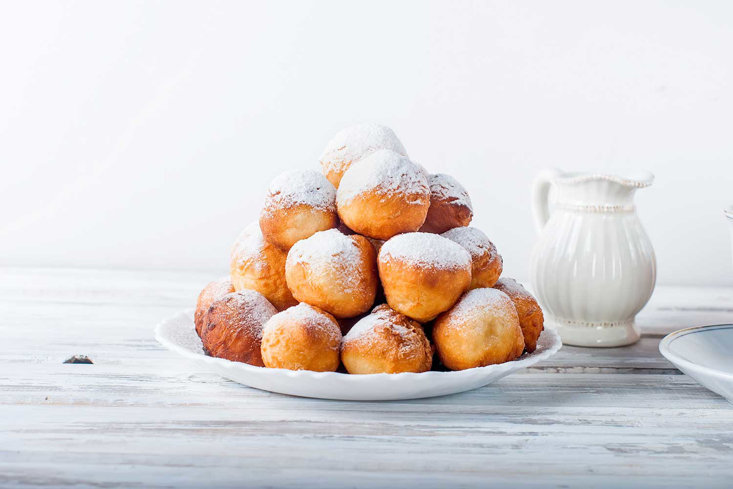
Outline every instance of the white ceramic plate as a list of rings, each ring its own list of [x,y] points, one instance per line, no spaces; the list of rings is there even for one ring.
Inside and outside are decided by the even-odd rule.
[[[661,341],[659,347],[661,354],[683,372],[707,388],[733,402],[733,324],[687,328],[670,334]]]
[[[520,359],[502,364],[454,372],[438,372],[390,374],[354,375],[332,372],[295,371],[257,367],[246,364],[208,356],[204,354],[201,342],[194,329],[193,311],[186,311],[169,318],[157,326],[155,332],[156,339],[165,347],[195,362],[206,371],[217,373],[236,382],[262,390],[297,396],[327,399],[373,401],[414,399],[441,396],[467,391],[484,386],[516,371],[546,359],[558,351],[562,345],[559,335],[553,330],[547,329],[542,333],[535,352],[523,355]]]

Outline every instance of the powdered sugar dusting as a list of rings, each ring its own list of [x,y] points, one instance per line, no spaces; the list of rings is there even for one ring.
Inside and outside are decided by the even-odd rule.
[[[445,232],[441,236],[450,240],[458,244],[467,250],[474,259],[480,257],[488,253],[493,254],[497,251],[494,246],[486,235],[480,229],[473,227],[458,227]]]
[[[512,310],[514,306],[510,298],[504,293],[496,289],[490,288],[477,288],[465,293],[447,314],[450,315],[451,320],[459,324],[465,322],[476,313],[478,309],[492,308],[501,311],[508,310]]]
[[[202,329],[205,325],[206,316],[212,303],[225,295],[234,291],[234,287],[229,277],[225,277],[207,284],[198,296],[194,318],[195,325],[197,333],[201,335]]]
[[[279,311],[260,293],[252,290],[244,289],[243,290],[225,295],[211,306],[219,308],[221,303],[225,303],[229,313],[228,317],[232,319],[221,325],[222,327],[229,328],[247,328],[253,336],[261,340],[263,325]]]
[[[493,287],[506,293],[511,297],[522,297],[526,299],[530,299],[534,300],[534,297],[525,289],[523,285],[518,282],[514,279],[510,278],[500,278]]]
[[[338,132],[327,145],[320,159],[325,171],[342,171],[347,166],[366,157],[379,150],[388,149],[407,157],[406,150],[393,131],[388,127],[376,124],[360,124],[348,127]]]
[[[329,230],[318,232],[306,239],[298,242],[289,251],[286,262],[286,269],[300,263],[308,264],[313,275],[329,274],[340,280],[347,293],[360,283],[361,278],[361,250],[356,243],[353,238],[345,235],[336,229]],[[334,274],[334,268],[338,273]]]
[[[288,208],[303,204],[319,209],[335,211],[335,205],[336,191],[334,186],[319,172],[311,170],[296,170],[282,173],[273,180],[269,187],[264,212],[273,207],[282,208]]]
[[[374,314],[369,314],[363,318],[358,321],[349,331],[344,337],[344,341],[355,339],[374,329],[374,326],[380,322],[379,318]]]
[[[461,246],[448,239],[436,234],[415,232],[398,235],[387,241],[382,247],[379,254],[379,261],[399,260],[420,267],[433,267],[439,269],[453,270],[470,268],[472,262],[470,254]]]
[[[337,199],[338,205],[345,205],[355,198],[367,192],[376,192],[387,198],[397,194],[403,196],[406,203],[425,205],[429,200],[429,186],[424,172],[407,158],[389,150],[380,150],[351,167],[344,173],[337,192]]]
[[[469,195],[465,188],[454,178],[450,175],[438,173],[430,175],[429,180],[431,199],[438,199],[444,202],[456,205],[465,206],[473,211],[472,203]]]
[[[375,327],[381,326],[384,327],[389,328],[401,335],[407,335],[413,333],[410,329],[396,322],[390,320],[390,315],[380,310],[377,310],[366,316],[356,323],[347,334],[344,338],[346,340],[353,340],[374,332]]]
[[[248,266],[260,271],[264,269],[267,262],[263,251],[267,244],[261,232],[259,223],[256,221],[251,223],[241,232],[231,250],[231,257],[232,265],[241,268],[245,261],[249,261]]]
[[[202,289],[202,295],[205,291],[207,295],[212,298],[218,298],[223,296],[232,291],[232,284],[229,276],[223,277],[207,285],[203,291]]]
[[[264,331],[280,327],[284,324],[291,323],[301,324],[315,333],[319,333],[331,340],[330,342],[337,348],[341,340],[341,335],[339,327],[333,320],[317,309],[305,303],[301,303],[296,306],[291,307],[273,316],[264,326]]]
[[[381,305],[374,308],[371,314],[361,319],[349,332],[343,339],[342,348],[348,349],[353,346],[364,352],[381,352],[392,361],[409,361],[422,358],[423,364],[427,364],[426,369],[430,366],[432,354],[432,348],[420,325],[386,305]],[[386,357],[379,360],[387,360]]]

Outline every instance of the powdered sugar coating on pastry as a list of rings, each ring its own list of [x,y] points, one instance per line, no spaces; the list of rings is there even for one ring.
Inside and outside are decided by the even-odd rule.
[[[268,189],[268,194],[263,213],[271,212],[271,208],[289,208],[301,205],[306,205],[318,209],[329,211],[335,211],[336,188],[320,173],[313,170],[297,170],[281,173],[272,181]]]
[[[526,300],[536,301],[533,295],[528,292],[524,286],[513,278],[501,278],[494,287],[511,297],[519,297]]]
[[[263,325],[273,316],[279,312],[263,295],[256,291],[244,289],[227,295],[222,299],[227,301],[230,306],[235,311],[235,315],[239,318],[238,325],[252,330],[253,336],[260,338]]]
[[[262,234],[258,221],[254,221],[247,226],[240,234],[237,238],[233,246],[230,254],[232,267],[241,267],[245,260],[249,262],[250,266],[258,271],[262,271],[266,266],[266,258],[264,253],[264,249],[267,244]]]
[[[517,312],[513,302],[505,293],[493,288],[475,288],[464,294],[452,308],[438,317],[433,326],[433,340],[442,363],[452,370],[461,370],[501,363],[514,360],[522,354],[525,344]]]
[[[273,316],[264,327],[261,349],[263,362],[266,367],[273,368],[283,368],[291,370],[336,371],[340,362],[340,348],[342,336],[336,320],[326,312],[305,303],[301,303]]]
[[[306,263],[314,274],[325,273],[331,273],[335,269],[341,273],[333,275],[334,279],[343,281],[339,284],[345,288],[345,292],[349,292],[360,283],[361,278],[357,270],[362,259],[360,249],[352,238],[343,234],[337,228],[316,233],[308,239],[300,241],[293,246],[287,256],[286,268],[292,268],[295,264]]]
[[[472,258],[472,275],[471,288],[493,287],[503,271],[503,260],[501,256],[494,245],[482,231],[473,227],[459,227],[448,230],[440,235],[456,243],[461,246],[469,252]]]
[[[342,340],[342,360],[349,373],[356,374],[423,372],[431,369],[433,350],[420,324],[393,310],[385,303],[373,309],[372,313],[358,321]]]
[[[429,181],[431,195],[431,199],[436,198],[446,203],[468,207],[473,212],[472,202],[469,195],[465,188],[454,178],[446,174],[439,173],[435,174],[430,174]]]
[[[208,310],[212,303],[227,294],[234,292],[235,290],[229,276],[210,283],[206,285],[199,295],[197,301],[197,305],[194,317],[195,328],[198,335],[202,335],[202,329],[205,325],[205,321]]]
[[[397,260],[418,267],[425,267],[446,270],[470,268],[472,262],[470,254],[461,246],[439,235],[428,233],[415,232],[397,235],[386,242],[381,248],[379,255],[379,261]]]
[[[239,236],[232,249],[230,257],[230,275],[232,283],[236,290],[249,289],[258,291],[266,297],[279,311],[297,304],[286,284],[285,267],[287,252],[270,243],[264,238],[259,223],[255,221],[246,227]]]
[[[311,237],[296,243],[291,249],[286,260],[285,271],[287,285],[294,298],[319,308],[339,318],[353,317],[368,311],[373,304],[379,282],[376,263],[376,252],[367,239],[359,235],[347,236],[334,229],[316,233]]]
[[[399,195],[405,204],[426,205],[429,201],[429,186],[424,172],[407,158],[393,151],[387,150],[380,150],[348,169],[344,174],[337,192],[337,205],[342,206],[346,205],[357,197],[369,193],[375,193],[381,196],[383,200],[387,200],[394,196]]]
[[[389,306],[378,306],[374,311],[357,322],[351,329],[344,338],[344,340],[352,340],[363,337],[374,333],[374,327],[385,327],[390,329],[401,335],[407,335],[412,333],[412,329],[396,321],[394,321],[384,308]],[[410,320],[403,316],[408,321]]]
[[[379,150],[388,149],[407,157],[406,150],[391,128],[377,124],[368,123],[351,126],[339,131],[327,145],[320,158],[325,174],[334,171],[342,174],[350,165],[366,157]]]
[[[497,289],[489,288],[479,288],[471,290],[464,294],[461,298],[448,313],[452,321],[458,324],[467,322],[466,318],[474,316],[480,310],[488,309],[498,311],[503,314],[505,311],[509,314],[516,314],[513,303],[507,294]]]
[[[284,323],[296,323],[302,325],[310,330],[316,330],[324,336],[329,338],[331,343],[337,348],[341,338],[340,331],[336,322],[330,317],[313,307],[305,303],[301,303],[286,310],[276,314],[264,326],[263,333],[269,329],[274,329],[279,327]]]
[[[441,234],[441,236],[450,240],[458,244],[468,251],[474,259],[482,256],[487,253],[494,254],[495,248],[487,236],[480,229],[473,227],[458,227]]]
[[[263,365],[260,351],[263,325],[277,312],[276,308],[262,295],[256,291],[244,289],[224,296],[212,304],[207,314],[201,336],[204,349],[209,355],[230,360],[243,362],[259,366]]]

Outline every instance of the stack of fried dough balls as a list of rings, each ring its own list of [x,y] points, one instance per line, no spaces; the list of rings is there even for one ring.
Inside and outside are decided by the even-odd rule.
[[[429,174],[424,167],[410,160],[404,147],[391,129],[375,124],[362,124],[341,130],[327,146],[320,159],[321,170],[294,170],[277,176],[269,187],[258,220],[244,227],[231,250],[230,276],[208,284],[199,295],[194,321],[206,354],[261,367],[328,372],[342,369],[351,374],[421,373],[434,368],[460,370],[507,362],[534,351],[543,328],[543,312],[535,299],[515,280],[501,277],[504,261],[494,245],[482,231],[470,226],[474,208],[466,189],[449,174]]]

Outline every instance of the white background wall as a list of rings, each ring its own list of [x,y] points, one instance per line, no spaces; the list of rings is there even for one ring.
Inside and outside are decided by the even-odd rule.
[[[256,217],[268,182],[279,172],[291,168],[317,168],[321,150],[337,129],[361,121],[381,122],[395,129],[412,157],[432,170],[451,173],[467,186],[476,206],[475,221],[500,248],[509,276],[529,277],[528,262],[535,237],[529,200],[532,176],[548,165],[570,170],[648,169],[658,176],[654,186],[638,193],[639,213],[657,250],[660,283],[733,284],[730,244],[721,208],[733,201],[733,2],[578,1],[496,2],[22,2],[3,3],[0,28],[0,265],[210,269],[213,275],[227,272],[229,247],[241,228]]]

